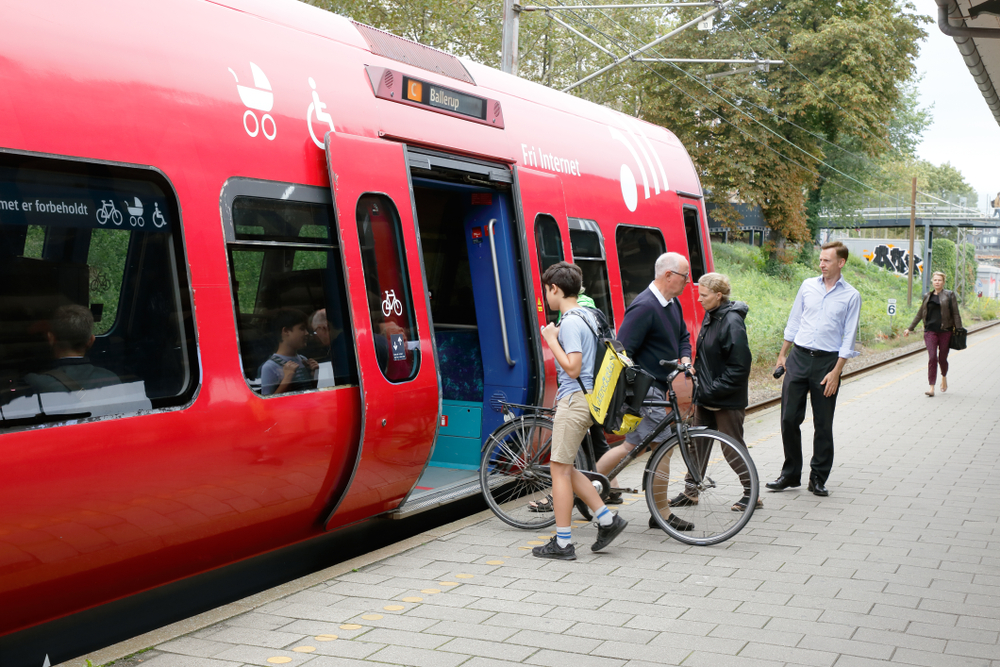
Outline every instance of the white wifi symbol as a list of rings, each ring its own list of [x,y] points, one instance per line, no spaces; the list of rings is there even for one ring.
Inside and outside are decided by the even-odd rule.
[[[611,134],[614,139],[621,142],[630,152],[641,175],[644,192],[644,198],[648,199],[650,195],[649,183],[643,162],[632,143],[639,147],[652,176],[654,191],[657,195],[661,193],[660,180],[662,179],[664,191],[668,189],[667,179],[657,152],[641,129],[638,130],[642,140],[641,142],[632,129],[626,126],[627,130],[633,141],[629,141],[616,127],[610,127]],[[635,212],[638,202],[638,186],[634,175],[630,167],[623,163],[620,168],[620,183],[624,203],[630,212]]]

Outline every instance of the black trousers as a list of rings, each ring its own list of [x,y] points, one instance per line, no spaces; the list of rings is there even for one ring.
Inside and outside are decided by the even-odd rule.
[[[800,480],[803,464],[801,425],[804,420],[807,394],[811,403],[814,425],[813,454],[810,464],[810,478],[824,484],[830,475],[834,458],[833,421],[838,392],[828,398],[824,396],[824,386],[819,383],[838,363],[838,353],[818,353],[814,356],[794,345],[786,361],[786,373],[783,382],[781,404],[781,428],[785,459],[781,474],[794,480]]]

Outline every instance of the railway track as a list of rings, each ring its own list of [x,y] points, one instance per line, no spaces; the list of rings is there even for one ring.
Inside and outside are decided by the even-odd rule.
[[[898,354],[883,360],[876,362],[864,367],[845,372],[842,376],[842,380],[872,371],[905,358],[926,352],[925,348],[916,348],[916,349]],[[779,396],[752,404],[746,410],[747,415],[762,411],[780,404],[781,397]],[[996,320],[979,325],[973,329],[969,329],[969,333],[972,334],[995,326],[1000,325],[1000,320]]]

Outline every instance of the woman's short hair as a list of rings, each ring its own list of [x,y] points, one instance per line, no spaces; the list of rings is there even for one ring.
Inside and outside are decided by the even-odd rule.
[[[731,286],[727,276],[720,273],[711,272],[705,274],[699,279],[698,284],[723,295],[729,297],[731,290]]]
[[[582,282],[583,276],[582,269],[577,265],[564,261],[560,261],[547,268],[542,275],[542,281],[543,285],[553,285],[559,288],[565,297],[573,297],[578,295],[582,287]]]
[[[932,274],[932,280],[934,276],[940,275],[945,282],[947,282],[947,274],[946,274],[942,271],[934,271]]]

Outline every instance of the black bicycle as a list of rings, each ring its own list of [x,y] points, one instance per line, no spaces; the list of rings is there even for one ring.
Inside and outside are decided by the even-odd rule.
[[[605,501],[611,493],[630,489],[612,489],[610,482],[641,454],[654,447],[646,463],[642,484],[649,510],[657,525],[673,538],[683,543],[695,545],[717,544],[737,534],[750,520],[760,492],[756,468],[747,450],[728,435],[703,427],[690,426],[682,418],[673,380],[688,368],[674,361],[661,361],[671,372],[668,377],[667,401],[643,401],[643,405],[669,407],[670,411],[651,433],[606,476],[597,472],[589,432],[577,455],[576,467],[592,481]],[[482,492],[491,510],[505,523],[521,529],[538,529],[555,524],[553,511],[538,511],[551,494],[551,475],[549,465],[554,409],[503,402],[502,407],[507,421],[491,434],[484,445],[480,473]],[[668,427],[674,432],[659,445],[652,443]],[[697,377],[690,376],[697,395]]]

